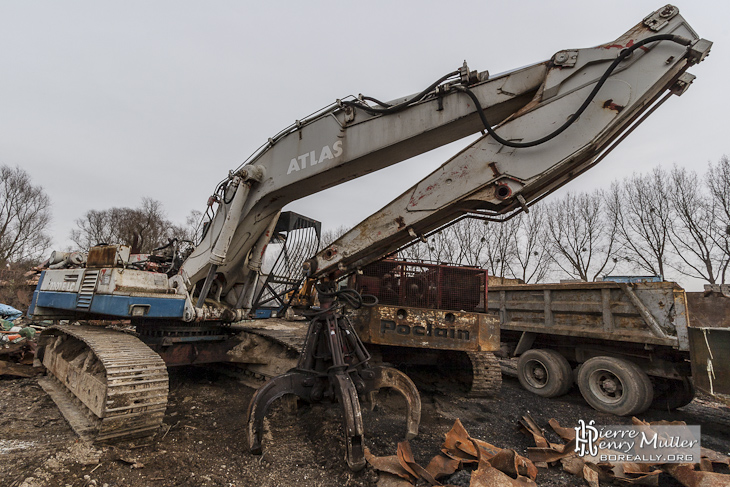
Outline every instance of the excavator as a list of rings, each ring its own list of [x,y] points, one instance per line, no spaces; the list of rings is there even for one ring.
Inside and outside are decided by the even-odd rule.
[[[343,409],[348,465],[354,470],[364,467],[364,439],[360,403],[382,387],[394,388],[408,401],[407,438],[417,434],[421,403],[415,384],[395,368],[370,364],[370,354],[349,320],[345,309],[373,305],[372,299],[336,285],[336,281],[461,217],[507,218],[529,207],[598,163],[669,97],[685,93],[695,77],[686,70],[706,58],[713,43],[699,37],[674,6],[668,5],[652,13],[615,40],[589,48],[561,50],[546,60],[495,76],[463,65],[439,78],[417,93],[386,102],[370,96],[348,96],[298,121],[273,136],[219,184],[209,202],[210,217],[198,242],[190,250],[175,242],[150,254],[133,254],[126,245],[98,245],[82,255],[57,253],[41,276],[28,314],[39,320],[130,320],[136,334],[96,326],[54,325],[44,332],[38,356],[60,388],[76,397],[75,404],[94,420],[91,434],[98,440],[123,439],[156,432],[164,415],[168,390],[166,365],[224,361],[234,345],[239,355],[252,354],[268,340],[290,344],[298,339],[298,366],[271,379],[258,389],[248,408],[249,449],[261,453],[263,420],[273,401],[290,393],[310,402],[336,400]],[[320,230],[310,219],[282,210],[288,203],[478,133],[462,150],[391,202],[318,252],[316,238],[294,239],[295,234]],[[290,329],[257,331],[258,346],[241,346],[239,323],[259,323],[262,289],[275,289],[261,271],[267,244],[284,241],[288,266],[299,270],[278,295],[309,318],[297,336]],[[439,349],[439,341],[460,337],[460,347],[477,357],[499,349],[498,326],[480,320],[465,334],[453,316],[435,314],[439,326],[414,327],[407,345]],[[399,333],[381,333],[379,341],[386,342]]]

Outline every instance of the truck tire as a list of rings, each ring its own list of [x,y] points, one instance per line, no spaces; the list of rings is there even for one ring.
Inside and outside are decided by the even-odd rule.
[[[650,406],[653,399],[653,388],[650,380],[646,373],[635,363],[623,359],[605,356],[600,356],[589,359],[581,366],[577,381],[582,395],[586,402],[596,410],[621,416],[634,415],[644,412]]]
[[[572,370],[566,358],[556,351],[548,349],[531,349],[521,355],[518,361],[517,371],[519,380],[524,389],[540,396],[549,398],[563,395],[569,391],[573,384],[573,377]]]
[[[653,401],[651,405],[651,409],[670,411],[685,406],[694,400],[695,392],[691,379],[685,376],[682,380],[664,379],[660,379],[660,382],[655,384]]]

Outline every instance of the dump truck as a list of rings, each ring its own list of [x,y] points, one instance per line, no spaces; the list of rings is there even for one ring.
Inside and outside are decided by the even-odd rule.
[[[620,415],[636,415],[651,406],[673,409],[689,403],[695,395],[691,380],[690,350],[688,334],[689,318],[685,291],[673,282],[650,282],[632,283],[601,281],[558,284],[498,285],[489,288],[488,312],[499,317],[502,340],[510,357],[518,357],[517,375],[524,389],[545,397],[564,395],[576,381],[585,400],[595,409]]]

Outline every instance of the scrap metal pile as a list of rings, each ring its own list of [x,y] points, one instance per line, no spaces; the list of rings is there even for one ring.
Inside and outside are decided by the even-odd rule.
[[[446,436],[440,452],[434,456],[425,468],[415,462],[408,441],[400,442],[395,456],[376,457],[366,450],[366,461],[381,473],[381,481],[390,482],[386,485],[394,487],[406,487],[412,485],[453,485],[441,483],[441,480],[449,479],[458,471],[464,469],[472,470],[470,487],[506,486],[523,487],[536,486],[537,468],[531,460],[518,454],[514,450],[501,448],[470,436],[458,418]]]
[[[415,461],[408,441],[398,443],[396,455],[379,457],[366,450],[365,457],[368,463],[380,473],[380,484],[390,487],[407,487],[413,485],[450,486],[456,483],[473,487],[529,487],[538,485],[539,468],[561,467],[564,471],[581,478],[591,487],[610,484],[660,486],[670,476],[686,487],[720,487],[730,485],[730,457],[706,448],[701,448],[701,460],[698,464],[660,463],[615,463],[605,462],[593,463],[579,456],[576,450],[576,429],[561,426],[555,419],[548,420],[550,427],[564,442],[550,442],[546,433],[529,414],[519,421],[521,431],[534,439],[536,446],[528,449],[528,457],[521,456],[513,450],[500,448],[487,442],[470,436],[458,418],[446,436],[440,452],[424,468]],[[666,425],[687,425],[682,421],[672,422],[661,421],[648,423],[632,417],[633,425],[645,428]]]
[[[36,332],[43,327],[33,323],[26,322],[22,316],[22,312],[8,305],[0,304],[0,376],[31,377],[37,374],[39,370],[32,367],[36,346]]]
[[[552,430],[566,443],[553,443],[549,441],[543,429],[529,416],[524,416],[520,422],[523,433],[533,436],[536,446],[528,449],[528,455],[537,466],[559,465],[567,472],[585,479],[589,486],[597,487],[602,483],[615,483],[656,486],[662,485],[662,474],[668,474],[686,487],[720,487],[730,485],[730,475],[727,470],[730,465],[730,457],[706,448],[701,448],[701,461],[697,463],[617,463],[603,462],[595,463],[582,459],[576,451],[576,429],[563,427],[553,418],[548,422]],[[655,426],[676,425],[687,426],[684,421],[669,422],[665,421],[645,422],[633,416],[632,424],[646,429]]]

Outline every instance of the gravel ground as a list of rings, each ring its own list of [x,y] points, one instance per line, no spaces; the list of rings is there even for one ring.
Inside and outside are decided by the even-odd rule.
[[[341,416],[336,405],[301,406],[295,415],[276,407],[268,419],[263,456],[251,456],[246,449],[246,409],[254,391],[239,379],[202,366],[170,369],[170,400],[163,426],[154,439],[111,446],[92,446],[80,442],[35,379],[0,379],[0,485],[12,487],[68,486],[227,486],[376,486],[380,475],[370,467],[356,473],[349,471],[344,461],[344,444],[340,430]],[[493,399],[468,399],[458,392],[444,393],[443,390],[458,389],[422,370],[411,371],[421,391],[423,406],[420,434],[410,442],[416,460],[424,466],[437,453],[446,433],[458,417],[473,437],[525,454],[533,441],[517,430],[517,420],[528,413],[543,427],[554,417],[564,426],[574,427],[579,419],[594,420],[599,424],[630,424],[630,419],[599,413],[587,406],[576,389],[564,397],[548,400],[533,395],[521,389],[516,379],[505,377],[500,397]],[[705,397],[701,397],[676,412],[649,411],[640,418],[649,421],[667,419],[702,425],[702,446],[730,455],[730,409]],[[374,455],[394,455],[405,429],[404,404],[396,394],[385,391],[379,394],[377,408],[364,414],[368,446]],[[586,486],[584,481],[553,467],[540,470],[536,482],[541,486]],[[469,471],[460,471],[447,480],[453,485],[469,485]],[[659,485],[668,486],[680,485],[663,474]]]

